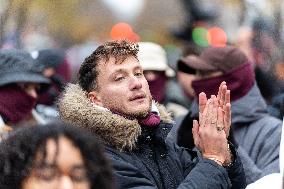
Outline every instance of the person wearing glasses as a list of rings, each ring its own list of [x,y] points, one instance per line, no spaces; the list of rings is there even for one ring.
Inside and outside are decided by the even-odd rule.
[[[114,189],[114,181],[111,167],[104,153],[104,149],[96,137],[89,134],[69,124],[59,122],[47,124],[43,127],[24,127],[15,131],[0,143],[0,188],[11,189]]]

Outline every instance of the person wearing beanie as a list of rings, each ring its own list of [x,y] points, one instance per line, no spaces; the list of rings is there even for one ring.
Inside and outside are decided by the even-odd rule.
[[[1,136],[5,135],[6,131],[9,131],[27,124],[43,123],[41,118],[34,109],[38,95],[38,92],[42,91],[48,87],[49,80],[36,71],[33,66],[34,62],[33,58],[26,52],[22,50],[10,49],[12,50],[0,50],[0,130]]]
[[[174,89],[175,90],[179,89],[178,87],[172,80],[175,75],[175,73],[173,69],[169,67],[166,52],[163,47],[156,43],[150,42],[138,42],[139,48],[138,56],[139,62],[143,69],[143,72],[147,81],[149,85],[150,91],[154,100],[159,103],[165,105],[168,111],[171,112],[173,117],[176,117],[181,115],[185,115],[187,112],[187,108],[180,104],[177,95],[175,95],[175,98],[170,97],[169,93]]]
[[[238,151],[245,169],[247,184],[251,183],[261,178],[266,175],[279,172],[279,147],[281,135],[281,120],[275,118],[269,115],[267,110],[267,106],[260,92],[255,80],[254,70],[251,63],[243,52],[237,48],[232,46],[224,47],[210,47],[206,49],[198,56],[191,55],[180,59],[178,63],[178,70],[195,77],[190,86],[194,89],[195,95],[205,91],[208,98],[219,90],[216,84],[225,81],[228,88],[231,92],[230,98],[232,102],[232,129],[229,137],[232,142],[238,146]],[[192,120],[198,118],[198,98],[196,95],[188,114],[184,119],[178,129],[177,138],[177,143],[182,146],[189,148],[194,148],[194,143],[191,131],[192,125]]]

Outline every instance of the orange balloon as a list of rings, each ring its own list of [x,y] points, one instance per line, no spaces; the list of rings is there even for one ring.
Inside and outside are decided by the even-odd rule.
[[[223,47],[226,46],[227,40],[227,36],[225,32],[222,28],[218,27],[213,27],[209,29],[208,30],[207,37],[208,41],[211,46],[219,47]]]
[[[137,41],[139,40],[139,36],[134,32],[133,32],[132,28],[129,24],[121,22],[122,23],[118,23],[113,26],[110,33],[111,38],[115,40],[126,39],[130,40],[131,41]]]

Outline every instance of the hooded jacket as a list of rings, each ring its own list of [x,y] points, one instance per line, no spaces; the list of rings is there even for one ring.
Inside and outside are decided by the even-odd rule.
[[[231,188],[238,189],[245,188],[246,185],[242,165],[238,157],[236,157],[232,167],[226,168],[219,165],[213,161],[206,159],[198,158],[194,152],[188,153],[184,148],[180,148],[172,142],[165,139],[172,125],[172,122],[164,107],[157,104],[161,120],[159,126],[155,127],[141,127],[136,120],[130,120],[99,107],[92,104],[87,97],[86,93],[77,85],[69,84],[59,102],[59,108],[62,118],[80,127],[88,129],[91,132],[100,136],[107,147],[106,152],[110,158],[115,172],[118,188],[153,189],[172,189],[176,188],[181,189],[210,189],[218,188],[227,189]]]
[[[234,138],[238,145],[238,152],[244,167],[247,183],[252,183],[266,175],[279,172],[279,151],[281,136],[281,129],[282,121],[268,114],[266,103],[261,95],[257,84],[255,84],[245,96],[232,102],[232,124],[231,129],[232,129]],[[196,101],[192,105],[191,109],[193,117],[198,115],[198,105]]]

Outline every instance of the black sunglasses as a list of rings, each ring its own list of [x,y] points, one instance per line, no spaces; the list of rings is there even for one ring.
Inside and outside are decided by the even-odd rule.
[[[196,70],[190,67],[182,61],[180,59],[177,63],[177,67],[178,71],[179,71],[189,74],[194,74],[195,75],[196,74]]]

